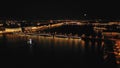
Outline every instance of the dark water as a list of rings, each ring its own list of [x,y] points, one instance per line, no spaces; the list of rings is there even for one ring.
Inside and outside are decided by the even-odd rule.
[[[94,36],[98,34],[94,31],[93,26],[89,25],[62,25],[62,26],[48,29],[44,30],[46,32],[54,33],[55,31],[58,35],[59,33],[64,34],[68,34],[72,33],[73,35],[78,34],[80,36],[83,34],[87,35],[88,37],[89,35]]]
[[[4,36],[0,36],[0,65],[2,68],[6,68],[10,67],[15,68],[24,68],[22,67],[30,68],[28,67],[37,68],[49,68],[47,67],[54,68],[65,68],[63,67],[70,68],[103,68],[107,67],[112,68],[116,68],[115,59],[112,57],[111,56],[109,61],[108,59],[107,61],[103,59],[103,50],[105,45],[104,41],[93,41],[93,42],[88,40],[84,41],[84,40],[73,39],[61,38],[43,37],[39,36],[31,36],[13,35],[6,35]],[[32,40],[33,38],[33,43],[31,49],[29,44],[27,44],[27,40],[31,38]]]

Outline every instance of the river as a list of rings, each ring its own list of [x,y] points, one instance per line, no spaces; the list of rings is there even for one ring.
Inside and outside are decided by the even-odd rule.
[[[50,67],[51,68],[64,68],[62,67],[71,68],[102,68],[107,67],[111,68],[115,68],[118,66],[114,63],[115,61],[112,56],[112,59],[109,61],[113,61],[111,62],[107,61],[107,64],[103,57],[105,56],[103,54],[104,50],[104,46],[108,44],[103,41],[94,41],[84,40],[74,39],[62,38],[58,38],[38,36],[33,36],[15,35],[10,34],[8,35],[0,36],[0,62],[1,62],[0,66],[16,68],[21,68],[25,67],[28,68],[30,67],[35,68],[39,67],[46,68]],[[28,40],[31,39],[32,39],[32,47],[28,44]]]

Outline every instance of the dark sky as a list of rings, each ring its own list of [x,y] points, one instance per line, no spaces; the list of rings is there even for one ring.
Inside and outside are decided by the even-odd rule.
[[[119,19],[120,17],[120,9],[119,11],[120,7],[119,2],[112,1],[108,0],[109,1],[102,0],[104,1],[100,0],[101,1],[95,0],[85,0],[81,1],[83,0],[78,1],[72,0],[74,1],[70,0],[67,1],[63,0],[65,1],[60,0],[62,1],[55,0],[57,1],[50,1],[52,0],[47,1],[43,0],[45,1],[19,1],[15,0],[17,1],[1,1],[0,4],[0,17],[3,18],[1,17],[7,18],[11,17],[16,18],[44,18],[53,19],[58,18],[56,19],[63,18],[74,18],[72,19],[87,18],[91,19],[98,18],[115,19]],[[85,18],[83,15],[85,14],[87,14]]]

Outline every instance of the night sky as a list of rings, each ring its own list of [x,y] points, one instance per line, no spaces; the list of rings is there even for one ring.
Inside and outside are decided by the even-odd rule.
[[[50,1],[52,0],[47,1],[43,0],[45,1],[17,1],[18,0],[14,1],[5,1],[5,0],[0,2],[0,18],[7,18],[11,17],[16,18],[31,18],[31,19],[35,18],[38,19],[36,18],[43,19],[85,19],[83,18],[88,19],[99,19],[97,18],[106,19],[120,19],[120,7],[119,2],[115,1],[109,1],[111,0],[106,1],[98,0],[100,1],[96,0],[87,0],[87,1],[85,0],[81,1],[83,0],[77,1],[73,0],[72,2],[72,0],[64,1],[60,0],[62,1],[55,0],[57,1]],[[86,14],[86,16],[83,15]]]

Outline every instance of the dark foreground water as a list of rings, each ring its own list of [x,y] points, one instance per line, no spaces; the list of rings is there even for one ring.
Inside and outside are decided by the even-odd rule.
[[[116,68],[115,59],[113,55],[109,55],[109,58],[104,60],[103,57],[104,57],[103,52],[104,52],[103,49],[104,49],[103,46],[107,45],[102,41],[93,42],[86,40],[86,41],[75,39],[59,38],[46,37],[36,36],[31,36],[13,35],[6,35],[4,36],[0,36],[0,68],[10,68],[8,67],[17,68],[25,68],[23,67],[30,68],[65,68],[101,68]],[[27,40],[31,38],[32,40],[33,38],[33,43],[31,49],[29,44],[27,44]]]

